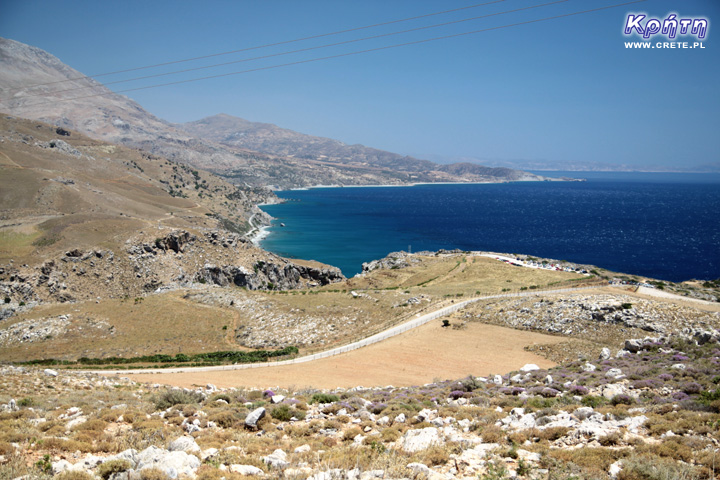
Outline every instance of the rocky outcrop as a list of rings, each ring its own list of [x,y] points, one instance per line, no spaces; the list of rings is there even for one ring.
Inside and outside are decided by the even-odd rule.
[[[320,286],[341,281],[345,278],[338,268],[316,268],[299,265],[278,258],[278,262],[261,261],[256,263],[251,271],[242,266],[233,265],[219,266],[207,263],[195,276],[196,280],[202,283],[208,283],[223,286],[233,285],[253,290],[263,289],[278,290],[284,290],[300,288],[304,286]]]
[[[0,320],[14,315],[17,311],[47,302],[68,302],[101,298],[135,297],[163,289],[185,288],[200,284],[243,287],[252,290],[266,289],[283,290],[320,286],[341,281],[345,278],[338,268],[321,266],[315,267],[298,264],[257,248],[241,234],[216,230],[208,230],[194,233],[184,230],[163,230],[160,235],[142,234],[128,240],[123,251],[73,248],[34,267],[7,265],[0,268]]]
[[[382,259],[374,260],[362,264],[362,273],[367,273],[379,269],[399,269],[408,267],[413,263],[419,263],[420,261],[413,258],[410,254],[400,251],[402,252],[392,252]]]
[[[703,311],[688,306],[670,305],[623,295],[599,295],[574,294],[570,295],[528,298],[491,302],[483,307],[473,307],[475,314],[467,313],[468,318],[474,317],[479,319],[497,321],[514,328],[524,328],[568,335],[592,335],[603,328],[611,326],[627,330],[651,332],[656,335],[668,335],[681,332],[685,329],[694,332],[707,331],[720,328],[720,313]]]

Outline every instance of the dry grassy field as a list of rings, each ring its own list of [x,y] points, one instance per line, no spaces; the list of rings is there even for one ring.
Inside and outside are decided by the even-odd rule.
[[[512,267],[493,259],[459,254],[434,257],[418,257],[419,263],[406,269],[373,271],[365,276],[311,290],[273,291],[251,291],[235,287],[223,288],[197,284],[195,288],[125,299],[106,299],[42,306],[20,313],[4,322],[3,328],[17,327],[29,322],[40,323],[63,315],[67,316],[67,326],[32,342],[0,346],[0,360],[15,361],[48,358],[71,360],[81,357],[100,358],[114,356],[126,357],[157,354],[198,353],[211,351],[262,348],[270,349],[297,346],[303,354],[324,350],[366,337],[421,314],[460,300],[522,286],[556,287],[575,284],[584,277],[577,274]]]
[[[310,387],[328,389],[339,387],[411,386],[472,375],[486,375],[516,370],[528,363],[534,363],[544,368],[553,367],[555,363],[525,350],[525,346],[558,343],[563,338],[489,325],[473,324],[461,329],[443,328],[439,320],[379,343],[330,358],[294,365],[238,370],[182,373],[138,374],[129,376],[135,380],[189,387],[211,383],[219,387],[245,387],[266,388],[274,386],[293,389]]]

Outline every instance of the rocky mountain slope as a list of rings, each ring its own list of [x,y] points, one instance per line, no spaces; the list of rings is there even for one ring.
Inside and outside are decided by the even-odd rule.
[[[142,149],[150,153],[163,156],[171,160],[204,168],[211,166],[219,170],[229,166],[246,165],[248,159],[238,154],[232,153],[219,146],[193,137],[151,114],[129,98],[114,93],[95,80],[86,77],[43,50],[8,39],[0,38],[0,111],[23,117],[42,121],[85,134],[93,138],[108,142]]]
[[[295,264],[257,248],[241,235],[250,229],[251,216],[254,224],[262,224],[266,215],[255,206],[275,198],[269,190],[240,188],[212,174],[169,161],[164,158],[94,140],[72,131],[34,121],[19,119],[5,115],[0,120],[0,293],[4,299],[0,318],[5,318],[21,307],[28,308],[46,302],[68,302],[92,298],[116,298],[150,293],[160,288],[197,281],[226,285],[230,283],[251,289],[266,288],[271,284],[281,288],[295,288],[308,283],[319,284],[343,278],[336,269],[321,269]]]
[[[542,178],[521,172],[505,169],[488,169],[476,165],[444,166],[358,145],[346,146],[334,140],[311,137],[275,127],[243,121],[231,117],[221,116],[178,127],[155,116],[127,97],[114,93],[97,81],[86,77],[43,50],[11,40],[0,38],[0,111],[23,117],[42,121],[85,134],[96,139],[140,149],[146,152],[217,173],[240,185],[285,188],[326,185],[399,184],[418,182],[538,180]],[[239,141],[244,135],[249,141]]]
[[[348,145],[337,140],[303,134],[266,123],[252,122],[225,114],[220,114],[178,126],[184,130],[199,137],[231,147],[253,150],[269,154],[323,162],[330,165],[360,168],[370,168],[387,169],[407,174],[408,181],[471,181],[475,182],[534,181],[542,180],[545,178],[526,172],[505,168],[491,168],[469,163],[442,165],[361,145]]]

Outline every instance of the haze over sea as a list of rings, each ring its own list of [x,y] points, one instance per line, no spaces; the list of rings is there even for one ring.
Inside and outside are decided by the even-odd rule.
[[[293,258],[312,259],[339,267],[347,277],[361,272],[361,264],[399,250],[412,251],[448,249],[477,250],[530,255],[595,265],[615,271],[666,280],[713,279],[720,277],[720,174],[633,173],[621,172],[537,172],[549,176],[585,177],[587,182],[524,182],[500,184],[444,184],[391,187],[324,188],[277,192],[287,203],[261,207],[276,219],[261,245],[268,250]]]

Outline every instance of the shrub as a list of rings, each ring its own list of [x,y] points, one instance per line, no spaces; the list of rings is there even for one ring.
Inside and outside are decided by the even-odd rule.
[[[161,394],[154,399],[155,406],[157,410],[163,410],[175,405],[182,404],[196,404],[202,401],[204,397],[201,393],[193,392],[189,392],[177,389],[171,389]]]
[[[688,382],[681,387],[681,390],[685,393],[689,395],[693,394],[697,394],[701,392],[703,387],[699,384],[695,382]]]
[[[585,387],[580,385],[572,385],[569,389],[569,393],[573,395],[583,396],[588,394],[589,390]]]
[[[333,403],[339,401],[339,397],[337,395],[322,393],[314,393],[308,403],[312,404],[317,403]]]
[[[360,427],[355,426],[351,428],[344,431],[343,436],[343,440],[348,441],[352,441],[356,436],[361,435],[363,433]]]
[[[222,411],[211,415],[208,419],[215,423],[219,426],[225,428],[230,428],[234,426],[238,422],[238,418],[230,411]]]
[[[57,480],[95,480],[96,477],[88,472],[80,470],[67,470],[54,477]]]
[[[216,394],[211,397],[210,402],[215,402],[219,400],[222,400],[228,403],[228,404],[233,403],[229,395],[220,393],[222,394]]]
[[[170,480],[170,477],[162,470],[158,468],[148,468],[140,470],[140,476],[141,480]]]
[[[617,480],[654,480],[677,479],[689,479],[698,478],[697,470],[691,466],[678,463],[670,459],[662,459],[655,456],[643,456],[623,460],[623,468],[618,475]]]
[[[294,417],[299,420],[305,418],[305,412],[301,410],[297,410],[288,406],[284,404],[273,409],[270,413],[271,417],[281,421],[290,421]]]
[[[444,446],[440,446],[436,445],[430,447],[426,449],[423,455],[423,463],[429,466],[443,465],[448,462],[450,458],[449,456],[448,449]]]
[[[456,400],[463,397],[464,391],[456,390],[450,391],[449,398]]]
[[[626,394],[619,394],[614,396],[611,400],[611,404],[615,406],[619,404],[631,405],[636,401],[632,397]]]
[[[384,442],[393,442],[397,440],[401,435],[401,431],[397,428],[393,427],[389,427],[384,429],[381,433],[381,437]]]
[[[115,459],[103,463],[97,468],[97,472],[99,476],[106,480],[110,478],[113,474],[123,472],[129,470],[132,466],[131,461],[124,459]]]
[[[605,399],[602,397],[590,395],[587,395],[582,398],[581,402],[583,406],[587,406],[589,407],[596,408],[601,405],[605,404]]]

